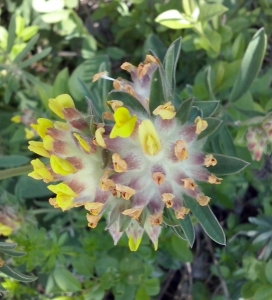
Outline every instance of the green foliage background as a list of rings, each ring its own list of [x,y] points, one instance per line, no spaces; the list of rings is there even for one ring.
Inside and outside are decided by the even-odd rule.
[[[0,173],[0,211],[7,207],[12,208],[19,228],[8,238],[17,245],[7,247],[4,236],[0,236],[0,256],[8,267],[0,273],[0,290],[5,289],[3,299],[105,300],[192,299],[201,300],[272,299],[272,216],[271,175],[272,169],[271,146],[269,142],[261,161],[253,161],[247,148],[245,135],[248,127],[259,125],[272,110],[271,65],[272,1],[219,0],[215,1],[171,0],[167,1],[143,0],[84,1],[72,0],[7,0],[0,3]],[[221,246],[212,242],[200,226],[201,220],[193,219],[196,230],[196,240],[192,247],[175,232],[165,229],[160,237],[158,251],[154,251],[146,236],[137,253],[129,253],[126,236],[122,238],[115,247],[110,236],[104,232],[106,221],[101,222],[95,230],[87,229],[84,209],[77,208],[63,213],[49,205],[48,199],[51,195],[44,184],[26,176],[31,158],[25,133],[26,124],[11,123],[11,117],[30,111],[33,118],[52,116],[47,105],[48,99],[66,92],[72,96],[80,110],[87,111],[85,96],[96,101],[98,110],[102,111],[111,86],[107,80],[92,84],[92,75],[104,70],[110,71],[113,77],[124,76],[119,67],[123,62],[127,61],[137,65],[151,49],[162,61],[170,44],[182,36],[181,56],[177,62],[176,85],[176,101],[180,101],[184,107],[192,104],[201,109],[205,100],[211,116],[222,120],[218,131],[209,136],[206,148],[208,152],[233,156],[249,162],[250,166],[240,173],[225,177],[220,186],[204,187],[212,197],[212,207],[227,236],[227,246]]]

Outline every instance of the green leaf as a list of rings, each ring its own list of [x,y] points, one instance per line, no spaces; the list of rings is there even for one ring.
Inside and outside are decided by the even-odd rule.
[[[181,41],[182,41],[181,37],[180,37],[173,42],[168,49],[165,55],[163,63],[165,70],[167,79],[172,90],[173,95],[176,85],[176,68],[180,53],[181,47]]]
[[[21,68],[25,68],[35,63],[40,60],[46,56],[50,53],[52,48],[50,47],[49,47],[45,49],[41,52],[34,55],[30,58],[18,64],[19,67]]]
[[[189,198],[188,196],[184,196],[184,200],[186,205],[194,215],[197,219],[208,236],[216,242],[220,244],[225,245],[226,244],[226,240],[224,232],[221,226],[212,212],[209,206],[200,206],[195,199]]]
[[[218,135],[220,145],[223,151],[222,153],[224,153],[230,156],[236,156],[236,150],[233,141],[233,139],[226,125],[224,124],[221,125]]]
[[[52,12],[46,13],[42,15],[41,16],[42,21],[49,24],[53,23],[57,23],[64,20],[68,19],[70,12],[69,10],[61,9],[63,10],[58,10]]]
[[[249,165],[249,163],[245,161],[235,157],[227,156],[219,154],[213,154],[214,158],[217,160],[217,164],[214,166],[209,167],[209,171],[219,176],[224,175],[228,175],[237,173],[243,170],[243,169]]]
[[[62,267],[59,267],[55,269],[53,273],[53,276],[57,284],[60,288],[62,290],[66,292],[76,292],[80,290],[81,290],[81,285],[80,283],[73,274],[66,269]]]
[[[150,278],[146,280],[145,280],[143,284],[145,286],[146,292],[147,290],[148,295],[152,296],[156,296],[159,293],[160,289],[160,282],[158,278]]]
[[[186,99],[188,100],[183,101],[181,105],[177,111],[175,118],[176,117],[183,125],[188,119],[191,111],[192,105],[192,104],[194,100],[193,98]]]
[[[204,2],[204,4],[200,6],[200,14],[198,20],[198,21],[203,22],[207,21],[213,18],[214,17],[222,15],[224,12],[228,11],[228,8],[221,4],[217,3],[209,4]]]
[[[171,9],[160,14],[155,20],[156,22],[160,23],[160,24],[172,29],[177,29],[190,28],[194,27],[194,22],[193,20],[189,20],[188,16],[179,12],[178,10],[172,9]]]
[[[31,282],[37,279],[37,277],[30,276],[23,274],[16,270],[11,269],[11,268],[4,263],[2,267],[0,267],[0,272],[2,272],[8,276],[14,279],[24,282]]]
[[[39,35],[34,36],[29,42],[28,42],[23,50],[15,57],[14,62],[18,63],[18,62],[22,61],[22,60],[28,53],[37,42],[39,38]]]
[[[0,167],[3,168],[8,168],[20,166],[26,164],[30,161],[29,157],[24,156],[20,155],[11,155],[7,156],[1,156],[0,159]]]
[[[150,89],[149,106],[150,113],[152,116],[152,112],[160,105],[164,104],[165,102],[162,84],[162,80],[160,74],[159,68],[157,68],[152,77]]]
[[[235,101],[239,99],[250,87],[253,81],[256,77],[261,67],[264,56],[266,50],[267,42],[267,38],[263,27],[262,29],[258,30],[251,40],[247,48],[242,61],[240,69],[233,88],[230,95],[229,101]]]
[[[145,41],[143,48],[143,56],[145,56],[148,52],[149,54],[150,49],[152,49],[158,58],[162,61],[165,55],[167,49],[166,48],[162,41],[158,36],[154,34],[150,34]]]
[[[30,26],[26,28],[25,28],[21,31],[19,36],[24,40],[22,41],[27,41],[33,37],[35,35],[36,35],[39,29],[39,27],[35,25],[31,26]]]
[[[215,100],[215,96],[213,90],[211,77],[211,73],[212,71],[211,66],[208,66],[205,71],[206,75],[205,81],[207,92],[208,90],[209,98],[212,98],[210,99]]]
[[[53,88],[52,91],[52,97],[56,97],[60,95],[60,94],[69,93],[69,88],[68,84],[69,76],[68,68],[66,68],[59,72],[54,82]]]
[[[32,6],[34,10],[40,13],[47,13],[56,11],[60,10],[64,7],[65,3],[65,1],[63,0],[33,0],[32,2]]]
[[[0,251],[3,250],[7,249],[11,250],[16,248],[17,246],[17,244],[16,243],[0,242]]]
[[[15,257],[20,257],[25,255],[27,253],[23,252],[9,249],[1,249],[1,245],[0,247],[0,252],[2,252],[8,255]]]
[[[265,271],[266,277],[269,283],[272,284],[272,260],[270,259],[267,263],[265,269]]]
[[[205,120],[206,120],[208,124],[208,127],[203,131],[199,134],[197,139],[199,140],[207,137],[217,130],[222,122],[221,120],[214,118],[209,117],[204,119]]]
[[[242,286],[241,293],[242,297],[247,299],[251,299],[254,295],[256,291],[260,285],[260,283],[256,282],[249,281],[247,282]]]
[[[211,116],[216,110],[219,104],[219,101],[215,101],[217,100],[213,101],[195,101],[194,100],[193,105],[199,108],[202,112],[203,119]]]
[[[6,290],[0,283],[0,292],[6,292]]]
[[[180,239],[174,235],[171,238],[171,245],[176,255],[175,256],[179,259],[184,262],[192,262],[193,258],[193,256],[191,250],[189,249],[187,241]]]
[[[7,50],[6,48],[7,53],[10,53],[11,51],[15,40],[16,34],[15,35],[16,29],[15,14],[12,14],[12,15],[9,25],[8,29],[8,33]]]
[[[144,286],[140,286],[140,287],[137,291],[136,293],[135,300],[150,300],[150,298]]]
[[[254,300],[265,300],[272,299],[272,287],[268,285],[260,285],[253,297]]]
[[[187,214],[184,219],[180,219],[179,222],[180,225],[190,246],[192,247],[195,239],[195,233],[194,228],[192,224],[190,216]]]
[[[129,107],[130,108],[134,111],[138,111],[147,114],[147,112],[140,102],[134,97],[128,93],[120,91],[113,91],[108,94],[108,99],[111,100],[118,100],[123,102],[125,106]]]
[[[194,106],[192,106],[189,116],[188,121],[190,123],[194,123],[195,120],[199,115],[202,119],[202,111],[198,108]]]

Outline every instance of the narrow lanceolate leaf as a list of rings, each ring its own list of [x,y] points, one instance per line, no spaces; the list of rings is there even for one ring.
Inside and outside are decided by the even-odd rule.
[[[219,101],[217,100],[213,100],[215,101],[195,101],[194,100],[193,105],[201,109],[203,118],[206,118],[211,116],[216,110],[219,104]]]
[[[224,245],[226,244],[226,240],[224,232],[221,226],[215,216],[212,212],[209,206],[200,206],[195,199],[190,198],[188,197],[184,197],[184,200],[186,205],[194,215],[201,225],[204,230],[211,239],[220,244]]]
[[[9,249],[1,249],[0,247],[0,252],[2,252],[10,256],[16,257],[20,257],[25,255],[27,253],[23,252]]]
[[[211,73],[211,66],[208,66],[205,72],[206,74],[205,82],[206,88],[208,92],[209,96],[210,99],[215,100],[215,96],[214,96],[212,84]]]
[[[199,134],[198,139],[199,140],[207,137],[217,130],[220,125],[222,122],[221,120],[214,118],[209,117],[204,119],[208,122],[208,127],[203,131]]]
[[[209,171],[219,176],[224,175],[228,175],[237,173],[243,170],[243,169],[249,165],[249,163],[245,161],[235,157],[227,156],[219,154],[213,154],[214,158],[217,160],[217,164],[214,166],[209,167]]]
[[[9,249],[11,250],[17,247],[17,244],[15,243],[8,243],[0,242],[0,251],[2,250]]]
[[[240,70],[237,77],[229,99],[231,101],[235,101],[239,99],[250,87],[253,81],[256,77],[261,67],[265,52],[267,44],[267,37],[265,33],[264,28],[260,28],[262,29],[258,30],[251,40],[247,48],[242,61]]]
[[[12,269],[4,263],[4,265],[0,268],[0,272],[2,272],[8,276],[14,279],[25,282],[29,282],[33,281],[37,279],[37,277],[30,276],[23,274],[18,271]]]
[[[15,39],[16,36],[15,35],[16,29],[15,14],[13,14],[9,24],[8,30],[8,34],[7,49],[7,53],[11,53],[10,52],[13,46]]]
[[[108,100],[118,100],[123,102],[125,106],[132,109],[133,111],[136,110],[145,113],[143,112],[147,113],[145,109],[139,101],[134,97],[128,93],[120,91],[113,91],[108,94]]]
[[[177,110],[176,117],[181,123],[182,124],[184,124],[188,119],[191,111],[193,100],[193,98],[186,99],[188,100],[183,101],[179,109]]]
[[[163,63],[168,81],[173,93],[174,93],[175,88],[176,84],[176,76],[175,78],[176,72],[176,68],[180,53],[181,47],[181,37],[180,37],[173,42],[168,49],[164,58],[164,62]]]
[[[195,232],[192,224],[191,219],[189,215],[186,215],[184,219],[180,219],[179,222],[180,225],[184,233],[186,238],[192,248],[195,238]]]
[[[31,58],[24,61],[18,64],[20,68],[25,68],[29,66],[30,66],[43,58],[49,54],[51,50],[51,47],[49,47],[45,49],[41,52],[32,56]]]
[[[226,125],[224,124],[222,124],[221,128],[220,126],[219,134],[218,136],[222,151],[222,153],[226,154],[230,156],[236,156],[236,149],[233,142],[233,139]]]
[[[163,91],[162,82],[159,69],[157,69],[154,73],[152,77],[150,90],[149,105],[150,114],[160,105],[164,104],[165,101]]]
[[[23,50],[15,57],[14,62],[18,63],[19,61],[20,63],[29,52],[37,42],[39,38],[39,35],[38,34],[36,35],[28,42]]]

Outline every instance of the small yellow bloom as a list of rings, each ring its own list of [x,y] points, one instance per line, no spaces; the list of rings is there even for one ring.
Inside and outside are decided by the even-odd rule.
[[[176,212],[175,210],[175,215],[177,219],[184,219],[186,214],[188,214],[190,211],[190,209],[185,207],[183,207],[179,208]]]
[[[208,205],[209,202],[211,198],[204,195],[205,194],[201,194],[199,195],[198,195],[196,199],[199,204],[199,205],[204,206]]]
[[[1,235],[5,236],[9,236],[12,232],[14,230],[10,227],[1,223],[0,224],[0,237]]]
[[[160,115],[163,120],[167,120],[172,119],[174,118],[176,114],[174,106],[170,103],[172,102],[170,101],[166,103],[166,104],[158,106],[153,112],[154,115]]]
[[[36,160],[32,160],[31,163],[33,167],[33,169],[35,170],[27,175],[33,178],[38,180],[42,179],[46,182],[54,181],[52,180],[54,179],[52,175],[42,162],[38,159],[34,159]]]
[[[196,125],[196,129],[195,133],[198,134],[199,134],[203,131],[208,127],[208,125],[207,121],[202,119],[202,118],[198,116],[195,120],[194,122]]]
[[[211,166],[215,166],[217,164],[217,160],[214,158],[212,154],[209,154],[205,156],[204,166],[205,165],[207,167]]]
[[[128,71],[126,72],[131,72],[131,71],[136,69],[136,67],[130,63],[129,62],[125,62],[119,67],[122,69]]]
[[[175,197],[175,195],[171,193],[163,193],[162,196],[162,200],[166,205],[167,208],[169,208],[173,206],[173,200]]]
[[[116,184],[115,187],[117,195],[115,196],[120,197],[121,197],[126,200],[129,200],[136,192],[135,190],[127,186],[122,185],[120,184]]]
[[[152,178],[154,182],[158,185],[161,185],[165,180],[165,175],[161,172],[155,172],[152,174]]]
[[[132,218],[133,219],[138,220],[143,210],[143,208],[132,208],[131,209],[127,209],[121,213],[125,215],[126,215]]]
[[[34,132],[30,129],[26,128],[24,129],[25,133],[25,136],[27,140],[32,139],[34,136]]]
[[[188,158],[187,144],[186,143],[184,140],[178,140],[175,145],[174,152],[175,150],[175,156],[177,157],[178,161],[182,161]]]
[[[107,102],[111,107],[113,111],[117,111],[115,110],[123,106],[123,102],[118,100],[109,100],[111,101],[107,101]]]
[[[139,126],[139,140],[143,150],[145,154],[152,156],[156,155],[161,149],[161,145],[158,134],[153,124],[150,120],[144,120]]]
[[[50,160],[50,164],[52,168],[53,171],[57,174],[59,174],[65,176],[76,172],[77,171],[75,167],[68,162],[67,160],[60,158],[55,155],[51,155]]]
[[[73,133],[74,136],[77,140],[82,149],[88,153],[92,152],[91,151],[91,150],[90,146],[86,140],[77,133]]]
[[[66,210],[72,207],[73,207],[73,201],[76,196],[77,198],[77,195],[69,186],[64,183],[60,183],[56,185],[49,185],[47,188],[53,192],[57,194],[56,199],[56,203],[62,210]]]
[[[129,239],[129,247],[131,251],[137,251],[140,245],[142,238],[137,238],[136,243],[134,240],[133,236],[130,236]]]
[[[113,166],[115,171],[119,173],[124,172],[128,171],[127,170],[127,163],[122,159],[121,158],[119,154],[115,153],[112,156]]]
[[[93,228],[94,228],[97,226],[99,219],[100,221],[101,215],[94,216],[94,215],[87,214],[86,216],[87,218],[88,223],[88,227]]]
[[[106,146],[103,136],[104,131],[105,133],[105,129],[101,127],[99,128],[95,131],[95,143],[100,146],[104,148],[106,148]]]
[[[224,179],[216,177],[214,174],[211,174],[208,179],[208,182],[212,184],[221,184],[221,181]]]
[[[107,71],[103,71],[103,72],[98,73],[93,76],[92,81],[93,82],[95,82],[101,78],[105,77],[103,76],[108,76],[108,72]]]
[[[54,149],[54,138],[49,135],[46,135],[43,140],[43,146],[46,150],[51,151]]]
[[[184,188],[187,189],[194,190],[196,186],[196,185],[193,179],[189,178],[184,178],[186,179],[181,179],[181,182],[182,180],[184,184]]]
[[[49,103],[48,105],[51,110],[57,115],[61,118],[64,119],[64,115],[62,110],[66,108],[74,108],[75,106],[73,101],[70,95],[66,94],[61,94],[63,95],[60,95],[54,99],[49,99]]]
[[[53,126],[53,122],[51,120],[44,118],[40,118],[38,119],[37,120],[37,124],[31,124],[31,126],[38,134],[42,139],[46,136],[46,132],[48,128],[52,128]]]
[[[20,115],[16,115],[12,117],[11,120],[12,122],[16,123],[20,123],[21,121],[21,116]]]
[[[163,220],[162,213],[161,213],[154,215],[150,215],[148,220],[150,225],[153,226],[157,226],[161,225],[161,224]]]
[[[136,123],[137,117],[135,116],[131,116],[128,109],[124,107],[118,107],[114,113],[114,118],[116,123],[113,128],[110,134],[110,138],[114,138],[118,137],[127,138],[131,135],[134,130]]]
[[[50,157],[50,155],[46,149],[45,148],[43,144],[43,142],[31,141],[29,141],[29,144],[28,149],[33,152],[38,154],[44,157]]]
[[[84,205],[85,209],[89,211],[90,211],[91,214],[95,216],[99,215],[103,208],[104,204],[105,203],[95,202],[86,202]]]

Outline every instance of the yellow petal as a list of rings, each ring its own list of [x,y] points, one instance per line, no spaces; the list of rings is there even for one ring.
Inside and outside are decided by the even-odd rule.
[[[188,214],[190,211],[190,209],[185,207],[180,207],[176,212],[175,210],[175,215],[177,219],[184,219],[186,214]]]
[[[31,163],[34,169],[35,170],[27,175],[31,177],[33,178],[38,180],[41,179],[42,179],[46,182],[52,181],[54,179],[52,175],[42,162],[38,159],[34,159],[36,160],[32,160]]]
[[[174,118],[176,114],[174,106],[172,105],[170,101],[166,103],[166,104],[158,106],[153,112],[154,115],[160,115],[162,119],[167,120],[172,119]]]
[[[31,124],[31,127],[35,130],[37,131],[38,135],[42,138],[44,138],[46,135],[46,130],[53,127],[53,122],[51,120],[44,118],[41,118],[37,119],[37,124]]]
[[[12,122],[16,123],[20,123],[21,121],[21,116],[20,115],[16,115],[12,117],[11,120]]]
[[[186,142],[182,140],[178,140],[175,145],[174,151],[175,153],[176,158],[177,156],[178,161],[182,161],[188,158],[188,155],[187,146]]]
[[[98,73],[94,75],[93,74],[92,82],[95,82],[101,78],[103,78],[103,77],[108,75],[108,72],[107,71],[103,71],[103,72]]]
[[[59,174],[65,176],[76,172],[77,171],[75,167],[68,162],[67,160],[60,158],[55,155],[51,155],[50,160],[50,164],[52,168],[53,171],[57,174]]]
[[[66,94],[61,94],[63,95],[60,95],[54,99],[49,99],[48,107],[57,115],[61,118],[64,119],[64,115],[62,110],[65,108],[70,108],[75,107],[74,103],[70,95]]]
[[[116,123],[113,128],[110,134],[110,138],[115,138],[118,136],[124,138],[126,138],[130,136],[134,130],[136,124],[136,120],[137,120],[136,116],[131,116],[127,108],[123,107],[118,107],[114,113],[114,118]]]
[[[95,131],[95,141],[97,144],[98,145],[104,148],[106,148],[106,146],[103,136],[104,131],[105,133],[105,129],[101,127],[99,128]]]
[[[25,131],[25,135],[27,140],[32,139],[33,138],[35,134],[34,133],[31,129],[26,128],[24,129]]]
[[[143,208],[130,208],[132,209],[128,209],[122,212],[122,214],[126,215],[132,218],[133,219],[138,220],[143,210]]]
[[[204,195],[205,194],[201,194],[199,195],[198,195],[196,199],[199,204],[199,205],[204,206],[208,205],[209,202],[211,198]]]
[[[8,236],[12,233],[13,229],[10,227],[1,223],[0,224],[0,235]]]
[[[79,144],[83,149],[84,150],[88,153],[92,152],[91,151],[90,145],[88,143],[85,139],[78,134],[77,133],[73,133],[73,134],[79,143]]]
[[[53,150],[54,146],[54,140],[50,135],[46,135],[43,140],[43,146],[46,150],[51,151]]]
[[[195,189],[196,185],[193,179],[189,178],[184,178],[186,179],[181,179],[182,182],[183,180],[184,186],[183,184],[184,188],[188,189],[193,190]]]
[[[127,163],[122,159],[121,158],[119,154],[115,153],[112,155],[113,167],[114,165],[114,170],[119,173],[127,171]]]
[[[205,165],[207,167],[211,166],[215,166],[217,164],[217,160],[214,158],[212,154],[209,154],[205,156],[204,166]]]
[[[198,116],[195,120],[194,122],[196,125],[196,129],[195,133],[198,134],[199,134],[203,131],[208,127],[208,125],[207,121],[202,119],[202,118]]]
[[[91,214],[95,216],[98,216],[96,215],[100,214],[101,210],[103,209],[104,203],[96,202],[88,202],[84,204],[85,209],[90,211]]]
[[[44,148],[43,143],[44,142],[29,141],[29,144],[28,149],[33,152],[45,157],[50,157],[50,155],[46,149]]]
[[[118,100],[109,100],[111,101],[107,101],[107,102],[111,107],[113,111],[115,111],[119,108],[123,106],[123,102]]]
[[[71,208],[73,205],[73,201],[76,196],[77,198],[77,195],[69,186],[64,183],[59,183],[61,184],[53,185],[49,185],[47,188],[58,195],[56,197],[56,202],[58,206],[64,210]]]
[[[144,120],[139,126],[139,132],[138,134],[140,143],[145,154],[150,155],[152,156],[157,154],[161,149],[161,144],[159,138],[159,137],[153,124],[150,120]]]

